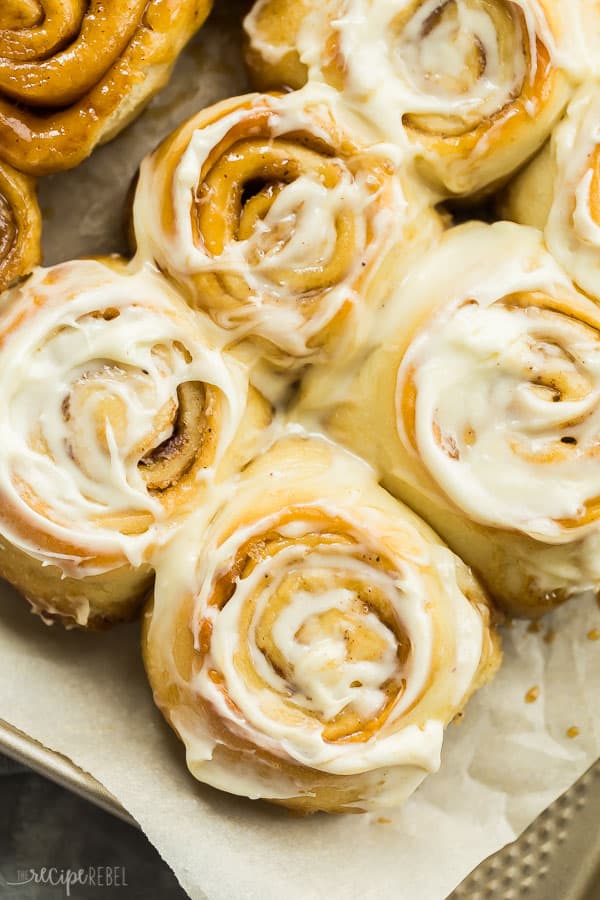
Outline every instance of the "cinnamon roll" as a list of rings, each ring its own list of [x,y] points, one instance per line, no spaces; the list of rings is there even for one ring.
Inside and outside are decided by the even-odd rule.
[[[33,174],[45,174],[73,167],[86,158],[97,144],[109,140],[135,117],[145,102],[166,83],[179,51],[203,22],[211,8],[211,0],[113,0],[109,3],[98,0],[41,0],[34,2],[16,0],[0,10],[0,156],[20,170]]]
[[[184,124],[143,162],[134,203],[133,223],[140,254],[151,258],[180,286],[193,306],[204,310],[231,335],[231,344],[250,340],[265,358],[282,369],[296,369],[310,361],[339,352],[351,352],[367,331],[369,312],[376,308],[388,285],[391,267],[398,278],[404,263],[441,232],[440,218],[431,208],[431,198],[403,174],[395,147],[365,143],[338,119],[336,97],[326,88],[310,86],[303,91],[285,95],[250,95],[227,100],[199,113]]]
[[[382,344],[370,354],[360,371],[337,387],[325,372],[305,388],[304,409],[322,414],[333,434],[376,465],[386,486],[423,516],[478,574],[499,605],[511,614],[534,618],[576,593],[600,589],[600,308],[577,290],[544,247],[540,232],[510,223],[471,223],[446,233],[440,244],[407,279],[387,305],[388,315],[381,323]]]
[[[43,617],[83,626],[97,626],[132,616],[152,584],[152,554],[196,506],[209,501],[212,484],[252,455],[251,443],[269,420],[269,410],[256,392],[249,391],[244,370],[219,352],[199,316],[194,316],[165,280],[149,269],[129,274],[122,263],[87,259],[35,271],[28,281],[6,293],[0,311],[0,427],[3,449],[0,459],[0,575],[15,585]]]
[[[282,439],[243,473],[232,497],[205,532],[203,542],[188,534],[181,549],[172,544],[157,571],[156,595],[144,618],[143,649],[146,668],[157,704],[186,747],[188,768],[196,778],[220,789],[251,798],[261,798],[302,811],[352,812],[398,804],[431,772],[439,768],[444,726],[463,708],[471,694],[493,676],[501,656],[486,597],[469,571],[420,520],[376,484],[368,466],[328,442],[295,434]]]
[[[548,247],[557,260],[561,263],[579,287],[596,299],[600,299],[600,85],[590,81],[579,90],[570,104],[567,115],[555,131],[551,141],[529,166],[509,185],[500,202],[500,211],[505,217],[543,229]]]
[[[488,189],[509,176],[542,145],[565,106],[570,92],[570,77],[563,70],[567,56],[563,40],[564,12],[551,0],[329,0],[323,4],[315,0],[258,0],[244,23],[249,37],[248,61],[251,72],[262,87],[284,83],[297,88],[308,80],[325,82],[341,92],[346,102],[369,122],[377,134],[408,145],[417,156],[424,174],[450,195],[467,195]]]
[[[41,246],[41,216],[37,200],[35,183],[32,178],[21,174],[8,165],[0,162],[0,293],[18,279],[27,274],[40,262]]]

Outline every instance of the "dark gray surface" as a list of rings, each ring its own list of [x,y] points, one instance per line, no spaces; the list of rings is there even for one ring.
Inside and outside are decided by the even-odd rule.
[[[102,867],[111,867],[115,877],[127,883],[120,887],[74,886],[70,888],[70,900],[185,900],[186,896],[171,871],[141,832],[38,775],[25,771],[3,775],[0,779],[0,897],[4,900],[61,900],[67,896],[66,886],[29,883],[10,886],[7,882],[18,882],[21,869],[29,879],[32,868],[39,874],[44,867],[74,871],[93,867],[92,871],[107,880],[108,875]]]

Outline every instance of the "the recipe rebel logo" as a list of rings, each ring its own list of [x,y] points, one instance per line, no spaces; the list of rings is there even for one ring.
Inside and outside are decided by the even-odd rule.
[[[31,884],[59,887],[63,887],[66,897],[71,897],[74,887],[97,888],[107,888],[111,889],[128,887],[125,866],[94,865],[75,869],[54,867],[28,868],[19,868],[16,872],[16,879],[11,880],[0,878],[0,883],[8,887],[19,887]]]

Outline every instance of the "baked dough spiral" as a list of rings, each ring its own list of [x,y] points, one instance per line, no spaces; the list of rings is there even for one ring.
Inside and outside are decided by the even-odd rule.
[[[209,492],[213,482],[232,467],[242,465],[251,454],[252,436],[270,420],[262,398],[248,388],[245,372],[215,349],[208,331],[162,278],[148,269],[129,274],[123,263],[87,259],[35,271],[28,281],[4,294],[0,317],[0,431],[3,449],[0,460],[0,575],[13,583],[45,618],[92,626],[132,616],[151,585],[151,554]]]
[[[470,224],[447,232],[440,244],[410,275],[388,304],[388,317],[381,324],[382,344],[374,350],[357,376],[336,389],[325,372],[306,389],[305,408],[332,403],[321,412],[333,434],[376,464],[387,487],[419,512],[478,574],[498,603],[511,614],[535,617],[573,594],[600,586],[600,308],[575,288],[544,247],[540,232],[510,223]]]
[[[134,204],[134,229],[141,256],[152,258],[183,289],[193,306],[205,309],[220,326],[230,331],[233,344],[246,337],[259,344],[260,352],[277,367],[293,369],[338,349],[346,352],[369,329],[365,319],[386,292],[392,255],[396,277],[404,261],[441,231],[440,218],[430,207],[430,198],[398,174],[397,151],[389,145],[366,145],[338,120],[335,93],[317,86],[288,95],[250,95],[227,100],[199,113],[184,124],[143,162]]]
[[[174,545],[158,570],[155,597],[144,619],[143,648],[146,667],[158,706],[186,746],[188,767],[196,779],[241,796],[266,799],[302,811],[355,811],[398,804],[439,764],[444,727],[463,707],[473,691],[491,678],[501,657],[486,598],[470,572],[415,515],[379,487],[366,465],[325,440],[294,435],[283,438],[244,472],[233,497],[211,523],[202,546],[188,536],[181,552]]]
[[[508,187],[499,205],[502,215],[521,223],[544,229],[547,244],[551,252],[581,288],[596,299],[600,299],[600,86],[595,82],[587,82],[577,93],[570,103],[566,117],[555,130],[551,141],[529,166]]]
[[[0,293],[15,281],[28,273],[40,262],[41,248],[41,216],[37,200],[35,181],[32,178],[21,174],[8,165],[0,161]]]
[[[285,84],[299,88],[307,79],[329,83],[342,93],[347,103],[369,121],[379,135],[411,145],[426,176],[451,195],[466,195],[488,189],[511,174],[542,145],[569,99],[569,79],[560,67],[565,54],[558,51],[562,20],[553,0],[328,0],[259,0],[244,23],[249,36],[248,63],[257,83],[264,88]]]
[[[208,15],[212,0],[79,0],[10,0],[0,11],[0,156],[20,170],[33,174],[46,174],[75,166],[88,156],[94,146],[111,138],[135,117],[144,103],[165,84],[179,52]]]

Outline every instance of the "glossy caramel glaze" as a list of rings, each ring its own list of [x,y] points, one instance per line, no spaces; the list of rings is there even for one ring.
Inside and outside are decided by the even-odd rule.
[[[87,157],[96,145],[111,138],[133,118],[149,98],[166,82],[179,51],[204,21],[212,5],[211,0],[115,0],[108,4],[100,0],[65,0],[59,4],[43,0],[39,5],[16,1],[0,12],[0,156],[21,170],[33,174],[47,174],[73,167]]]
[[[37,200],[34,180],[30,177],[21,174],[8,165],[0,162],[0,293],[19,278],[29,273],[40,260],[41,216]]]

